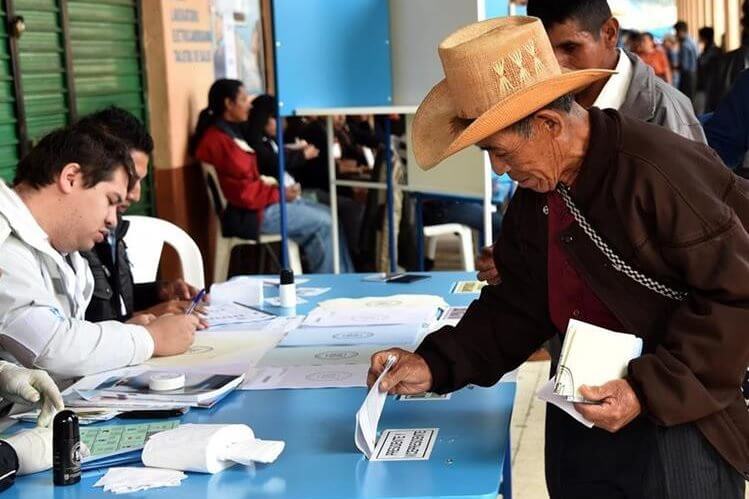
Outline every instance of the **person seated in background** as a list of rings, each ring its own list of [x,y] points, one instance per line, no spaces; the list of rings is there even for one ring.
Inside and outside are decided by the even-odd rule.
[[[278,179],[278,155],[280,148],[276,142],[277,124],[275,115],[276,105],[275,98],[270,95],[265,94],[255,97],[251,102],[251,108],[247,122],[242,125],[244,138],[257,155],[258,168],[262,175]],[[284,145],[285,158],[286,184],[291,185],[297,183],[295,178],[297,174],[307,166],[308,162],[318,157],[320,153],[318,148],[302,140],[298,140],[293,143]]]
[[[142,193],[141,183],[148,174],[149,155],[153,152],[153,140],[145,127],[134,115],[119,107],[109,107],[81,119],[82,126],[100,127],[116,137],[128,147],[134,167],[134,175],[131,188],[118,208],[118,224],[102,242],[97,243],[92,250],[80,252],[88,262],[94,277],[94,288],[92,298],[86,311],[86,319],[95,322],[109,320],[127,321],[136,315],[140,321],[148,322],[150,316],[159,316],[169,313],[181,315],[190,304],[189,300],[199,291],[181,279],[166,281],[134,284],[124,239],[129,227],[129,222],[122,220],[122,214],[133,204],[139,202]]]
[[[670,63],[664,50],[657,46],[651,33],[647,32],[639,35],[636,44],[636,53],[642,60],[652,68],[656,76],[657,76],[671,85],[673,81],[671,71]]]
[[[0,347],[26,367],[42,368],[57,378],[75,377],[140,363],[155,355],[171,355],[185,352],[192,343],[198,319],[195,315],[169,315],[158,318],[145,325],[107,321],[95,323],[85,320],[85,313],[93,293],[94,279],[86,261],[79,252],[91,250],[95,244],[106,239],[117,223],[117,208],[125,199],[134,179],[132,159],[128,147],[102,128],[85,125],[75,125],[56,130],[42,138],[18,164],[12,188],[0,182]]]
[[[244,125],[245,135],[248,143],[257,154],[258,166],[261,175],[272,177],[278,181],[278,146],[276,142],[277,130],[277,121],[275,116],[276,104],[275,97],[268,95],[260,95],[252,100],[248,122]],[[355,202],[349,195],[346,187],[338,190],[338,214],[342,230],[340,234],[341,248],[345,248],[355,262],[358,254],[359,233],[363,214],[363,207]],[[293,142],[285,145],[286,158],[285,186],[297,184],[297,178],[313,165],[313,161],[319,156],[320,151],[316,146],[309,144],[303,139],[295,137]],[[330,205],[329,192],[318,188],[308,189],[302,188],[301,196],[309,201]]]
[[[40,406],[40,413],[37,419],[37,428],[21,431],[0,441],[0,493],[14,483],[16,476],[42,471],[51,468],[53,462],[52,455],[52,429],[48,428],[56,412],[64,408],[62,396],[54,382],[45,371],[27,369],[8,362],[0,361],[0,399],[8,402]]]
[[[257,154],[242,137],[241,124],[247,121],[251,104],[251,100],[240,80],[219,79],[210,87],[208,99],[210,105],[201,112],[196,130],[191,142],[191,151],[196,158],[214,166],[218,175],[220,186],[229,204],[237,208],[256,212],[259,231],[266,234],[280,232],[280,220],[279,187],[262,179],[258,167]],[[289,237],[302,246],[311,273],[333,273],[332,226],[329,210],[322,205],[302,199],[300,186],[295,184],[281,188],[287,202],[287,229]],[[341,250],[341,272],[351,272],[353,268],[349,255],[344,246]]]

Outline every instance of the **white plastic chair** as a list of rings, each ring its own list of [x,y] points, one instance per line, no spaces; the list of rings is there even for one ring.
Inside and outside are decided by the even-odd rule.
[[[135,283],[151,282],[156,279],[164,243],[175,249],[180,260],[184,278],[186,282],[199,289],[204,287],[204,272],[202,255],[197,245],[189,235],[179,227],[163,219],[136,215],[122,217],[131,224],[124,238],[127,248],[128,256],[132,266],[132,275]]]
[[[216,228],[215,239],[216,243],[213,273],[213,282],[223,282],[227,278],[231,255],[233,248],[242,245],[264,245],[270,243],[280,242],[282,239],[280,234],[261,234],[258,240],[235,237],[224,237],[219,213],[226,209],[227,201],[220,187],[215,167],[203,161],[202,168],[205,182],[212,213],[216,220]],[[296,275],[302,275],[301,259],[298,244],[289,238],[288,243],[289,260],[291,268]],[[260,248],[261,258],[264,250]]]
[[[438,239],[442,236],[452,235],[458,237],[460,241],[461,258],[464,271],[475,271],[473,236],[471,228],[465,225],[454,223],[424,226],[424,236],[426,239],[426,257],[433,260],[435,258]]]

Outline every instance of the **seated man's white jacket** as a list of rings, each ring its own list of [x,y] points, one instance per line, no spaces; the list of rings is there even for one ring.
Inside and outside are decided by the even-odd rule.
[[[152,338],[144,327],[111,321],[95,323],[84,320],[86,310],[92,295],[94,284],[93,276],[84,258],[77,252],[64,256],[51,246],[47,235],[15,192],[0,181],[0,290],[0,347],[25,366],[44,369],[57,378],[80,376],[140,363],[152,357],[154,346]]]

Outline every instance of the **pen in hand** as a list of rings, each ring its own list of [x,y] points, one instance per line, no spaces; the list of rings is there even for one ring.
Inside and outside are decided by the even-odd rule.
[[[202,300],[206,293],[206,289],[201,289],[192,300],[190,305],[185,312],[185,315],[189,315],[193,313],[195,309]]]

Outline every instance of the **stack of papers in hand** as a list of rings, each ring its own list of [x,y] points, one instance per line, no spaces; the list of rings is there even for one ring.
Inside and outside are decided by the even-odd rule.
[[[580,385],[599,386],[610,381],[625,378],[629,361],[640,356],[642,349],[642,339],[630,334],[615,332],[580,321],[570,320],[564,341],[556,374],[554,392],[572,402],[587,402],[579,391]]]
[[[581,386],[600,386],[610,381],[625,378],[629,361],[640,356],[642,352],[642,339],[630,334],[615,332],[577,320],[570,320],[564,341],[556,374],[537,394],[540,399],[555,405],[586,426],[592,427],[593,423],[587,420],[575,410],[573,403],[590,403],[581,394],[579,390]]]
[[[163,407],[171,405],[180,406],[210,407],[241,384],[245,375],[216,375],[193,372],[183,373],[152,370],[147,366],[136,366],[85,377],[67,389],[63,394],[66,398],[66,404],[75,407],[81,399],[89,403],[94,402],[99,406],[118,408],[124,406],[132,410],[131,401],[146,405]],[[183,387],[175,390],[161,391],[154,391],[150,389],[151,376],[165,374],[185,374],[185,383]]]
[[[155,468],[125,467],[115,467],[109,469],[107,473],[94,484],[95,487],[103,487],[104,491],[112,492],[116,494],[136,492],[153,488],[168,487],[175,487],[181,485],[181,481],[188,477],[186,474],[180,471]]]

